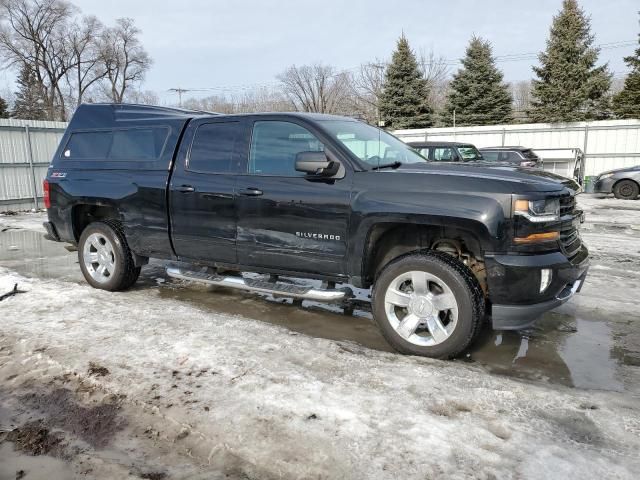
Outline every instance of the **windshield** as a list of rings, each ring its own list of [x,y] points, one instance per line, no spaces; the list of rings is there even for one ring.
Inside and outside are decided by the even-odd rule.
[[[374,167],[389,165],[399,162],[403,164],[410,163],[418,163],[427,162],[425,158],[402,141],[382,130],[357,121],[323,120],[322,123],[325,130],[347,148],[362,161]]]
[[[482,160],[483,158],[482,154],[472,145],[466,145],[464,146],[459,146],[458,151],[462,161],[467,161]]]

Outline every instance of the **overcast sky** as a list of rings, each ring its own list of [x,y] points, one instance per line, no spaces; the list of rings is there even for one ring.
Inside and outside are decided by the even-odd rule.
[[[208,0],[74,0],[84,13],[95,15],[108,25],[117,17],[131,16],[142,30],[142,41],[155,62],[145,81],[145,88],[157,91],[164,101],[172,101],[171,94],[162,93],[173,87],[218,89],[223,87],[274,82],[276,75],[290,65],[320,62],[342,69],[351,69],[366,61],[389,58],[398,37],[403,30],[415,51],[433,49],[436,54],[455,61],[462,56],[470,36],[474,33],[492,41],[495,56],[532,53],[544,48],[551,20],[561,6],[561,0],[508,1],[504,0],[391,1],[387,0]],[[592,29],[598,44],[636,40],[639,29],[637,12],[640,8],[639,0],[580,0],[580,4],[592,18]],[[530,79],[532,59],[499,62],[507,81]],[[611,71],[619,75],[628,70],[621,58],[633,51],[633,47],[602,49],[600,60],[609,62]]]

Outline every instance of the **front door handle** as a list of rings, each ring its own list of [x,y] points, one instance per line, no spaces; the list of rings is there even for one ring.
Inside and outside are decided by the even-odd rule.
[[[248,196],[261,196],[263,193],[263,191],[259,189],[250,187],[240,192],[241,195]]]
[[[190,193],[195,191],[195,189],[193,186],[187,185],[181,185],[181,186],[176,188],[175,190],[178,192],[185,193]]]

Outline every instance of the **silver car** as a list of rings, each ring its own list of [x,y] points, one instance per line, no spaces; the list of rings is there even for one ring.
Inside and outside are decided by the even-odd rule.
[[[601,173],[597,178],[594,184],[594,193],[608,194],[613,193],[617,199],[633,200],[639,197],[640,191],[640,165],[637,166],[614,170]]]

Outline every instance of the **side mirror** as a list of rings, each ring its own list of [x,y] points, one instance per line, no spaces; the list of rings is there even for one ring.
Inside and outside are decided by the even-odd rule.
[[[326,177],[330,177],[337,174],[340,168],[340,162],[329,160],[324,152],[310,151],[305,152],[301,152],[296,155],[295,170],[307,173],[309,175]]]

